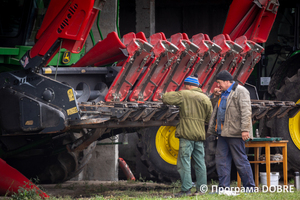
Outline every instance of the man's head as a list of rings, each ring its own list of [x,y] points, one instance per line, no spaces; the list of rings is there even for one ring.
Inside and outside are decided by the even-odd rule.
[[[190,89],[194,88],[198,88],[199,86],[199,82],[197,76],[195,75],[196,76],[191,76],[187,77],[184,81],[184,84],[185,88],[189,90]]]
[[[216,75],[216,81],[218,84],[218,88],[219,86],[222,91],[225,91],[232,85],[233,79],[232,75],[228,72],[229,71],[224,70],[220,72]]]

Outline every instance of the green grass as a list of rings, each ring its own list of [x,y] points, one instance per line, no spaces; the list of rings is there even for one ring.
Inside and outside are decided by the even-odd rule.
[[[116,200],[137,199],[171,199],[194,199],[198,200],[203,199],[214,200],[249,199],[272,200],[289,200],[300,199],[300,191],[296,191],[292,193],[288,192],[281,192],[283,193],[275,192],[273,193],[269,192],[247,193],[242,193],[236,196],[230,196],[214,194],[209,194],[211,191],[212,185],[216,185],[219,183],[215,181],[210,181],[210,184],[208,185],[209,191],[205,195],[199,196],[191,196],[178,198],[174,198],[174,194],[179,193],[181,185],[180,181],[175,182],[170,184],[159,184],[152,181],[148,181],[144,182],[138,181],[135,182],[131,181],[124,181],[122,182],[115,182],[107,184],[103,184],[93,185],[86,182],[79,184],[70,184],[68,185],[60,184],[54,187],[58,191],[61,189],[66,190],[73,192],[80,190],[79,195],[75,196],[59,196],[59,191],[55,196],[51,194],[49,200],[93,200],[112,199]],[[7,199],[20,200],[37,200],[42,199],[33,191],[27,191],[20,189],[19,193],[16,193]],[[231,183],[231,187],[236,187],[236,181]],[[192,192],[196,191],[196,187],[192,187]],[[47,187],[43,191],[47,192]]]
[[[87,199],[92,200],[96,200],[113,199],[118,200],[123,199],[121,200],[130,199],[145,200],[150,199],[148,200],[155,199],[181,199],[185,200],[190,199],[194,199],[198,200],[202,199],[213,200],[233,200],[231,199],[238,200],[256,199],[271,200],[292,200],[299,199],[300,197],[300,192],[290,193],[250,193],[252,194],[247,193],[243,193],[237,196],[231,196],[212,194],[214,195],[208,194],[207,194],[200,196],[174,198],[170,196],[165,196],[159,192],[155,191],[150,191],[146,192],[149,194],[143,194],[136,196],[131,194],[126,191],[122,191],[125,192],[116,196],[110,195],[111,196],[106,196],[96,195],[92,197],[84,198],[85,197],[80,198],[76,198],[78,200],[85,200]],[[68,197],[61,198],[54,197],[50,197],[49,200],[66,200],[73,199],[75,198]]]

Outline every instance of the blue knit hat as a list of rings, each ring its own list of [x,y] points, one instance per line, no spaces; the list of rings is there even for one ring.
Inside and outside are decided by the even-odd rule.
[[[184,84],[189,85],[200,87],[199,86],[198,76],[196,75],[193,76],[191,76],[187,77],[184,81]]]

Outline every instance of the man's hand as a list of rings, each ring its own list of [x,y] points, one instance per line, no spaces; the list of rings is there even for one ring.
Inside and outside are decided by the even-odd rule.
[[[213,95],[214,93],[214,97],[216,97],[220,95],[221,95],[221,89],[216,87],[215,89],[214,87]]]
[[[249,133],[250,132],[242,132],[242,139],[245,141],[249,139],[250,138]]]

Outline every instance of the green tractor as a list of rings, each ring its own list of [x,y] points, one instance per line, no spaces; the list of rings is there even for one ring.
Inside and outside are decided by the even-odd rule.
[[[135,128],[129,123],[127,127],[103,133],[84,149],[74,152],[67,151],[66,146],[74,144],[84,135],[100,132],[97,128],[83,128],[79,130],[46,134],[40,134],[37,130],[24,134],[14,130],[14,126],[10,126],[10,132],[6,132],[3,127],[0,136],[0,157],[28,177],[34,177],[38,176],[43,183],[54,183],[66,181],[80,173],[89,160],[98,140],[110,137],[113,133],[118,134],[124,132],[137,132],[138,140],[134,145],[133,151],[139,150],[141,160],[146,166],[151,175],[161,181],[174,181],[180,178],[176,168],[179,145],[179,141],[175,136],[176,127],[172,126],[156,126],[145,128]],[[278,9],[277,1],[271,0],[268,9],[278,14],[268,39],[264,45],[265,53],[246,82],[257,87],[259,92],[253,94],[260,99],[299,102],[300,96],[298,85],[299,54],[291,54],[299,50],[299,9],[293,1],[282,1]],[[68,4],[69,0],[30,0],[26,1],[14,0],[0,0],[0,71],[4,73],[16,70],[24,70],[20,63],[26,54],[36,43],[35,39],[39,30],[48,30],[42,25],[48,6],[54,2],[59,6]],[[231,1],[210,1],[205,3],[194,0],[195,1],[179,1],[175,3],[168,1],[156,1],[156,32],[164,32],[168,37],[177,32],[185,32],[190,35],[201,32],[205,32],[212,36],[221,33]],[[114,66],[95,67],[92,72],[88,72],[83,68],[67,68],[77,61],[86,54],[87,47],[74,44],[76,53],[72,53],[61,47],[65,44],[60,40],[48,46],[49,55],[44,52],[41,62],[47,62],[47,68],[41,67],[37,72],[58,82],[64,83],[64,87],[70,87],[77,91],[76,98],[84,97],[84,88],[94,88],[95,99],[100,96],[102,101],[118,73]],[[299,114],[291,118],[287,115],[282,118],[267,118],[258,119],[256,125],[263,136],[281,137],[289,140],[288,147],[288,157],[290,170],[299,170],[298,158],[300,145],[299,120]],[[132,31],[138,32],[133,25],[136,19],[132,14],[137,1],[119,2],[120,11],[120,22],[120,31],[119,36]],[[213,175],[215,171],[215,155],[216,138],[212,136],[207,136],[205,153],[206,157],[207,175]],[[260,77],[272,77],[269,86],[260,84]],[[60,14],[55,12],[46,17],[46,25],[51,24],[54,16]],[[96,2],[90,9],[102,10],[101,1]],[[94,12],[92,24],[96,22],[98,26],[100,13]],[[70,24],[65,20],[59,27],[58,32]],[[135,159],[123,157],[124,151],[120,151],[120,156],[129,162]],[[93,42],[93,35],[90,29],[84,33],[86,37],[90,34]],[[22,79],[17,83],[28,84],[29,79]],[[77,8],[75,4],[70,11],[70,18]],[[254,0],[252,5],[256,8],[262,5]],[[42,98],[52,97],[48,90]],[[6,113],[2,112],[1,116],[2,122],[6,119]],[[199,13],[207,13],[205,17],[199,15]],[[59,52],[49,50],[55,47]],[[77,39],[84,45],[85,40]],[[29,125],[34,122],[24,120]],[[29,63],[24,59],[23,66]],[[6,109],[3,103],[1,109]],[[7,120],[7,124],[13,122]],[[20,118],[16,115],[15,120]],[[219,13],[216,17],[214,13]]]

